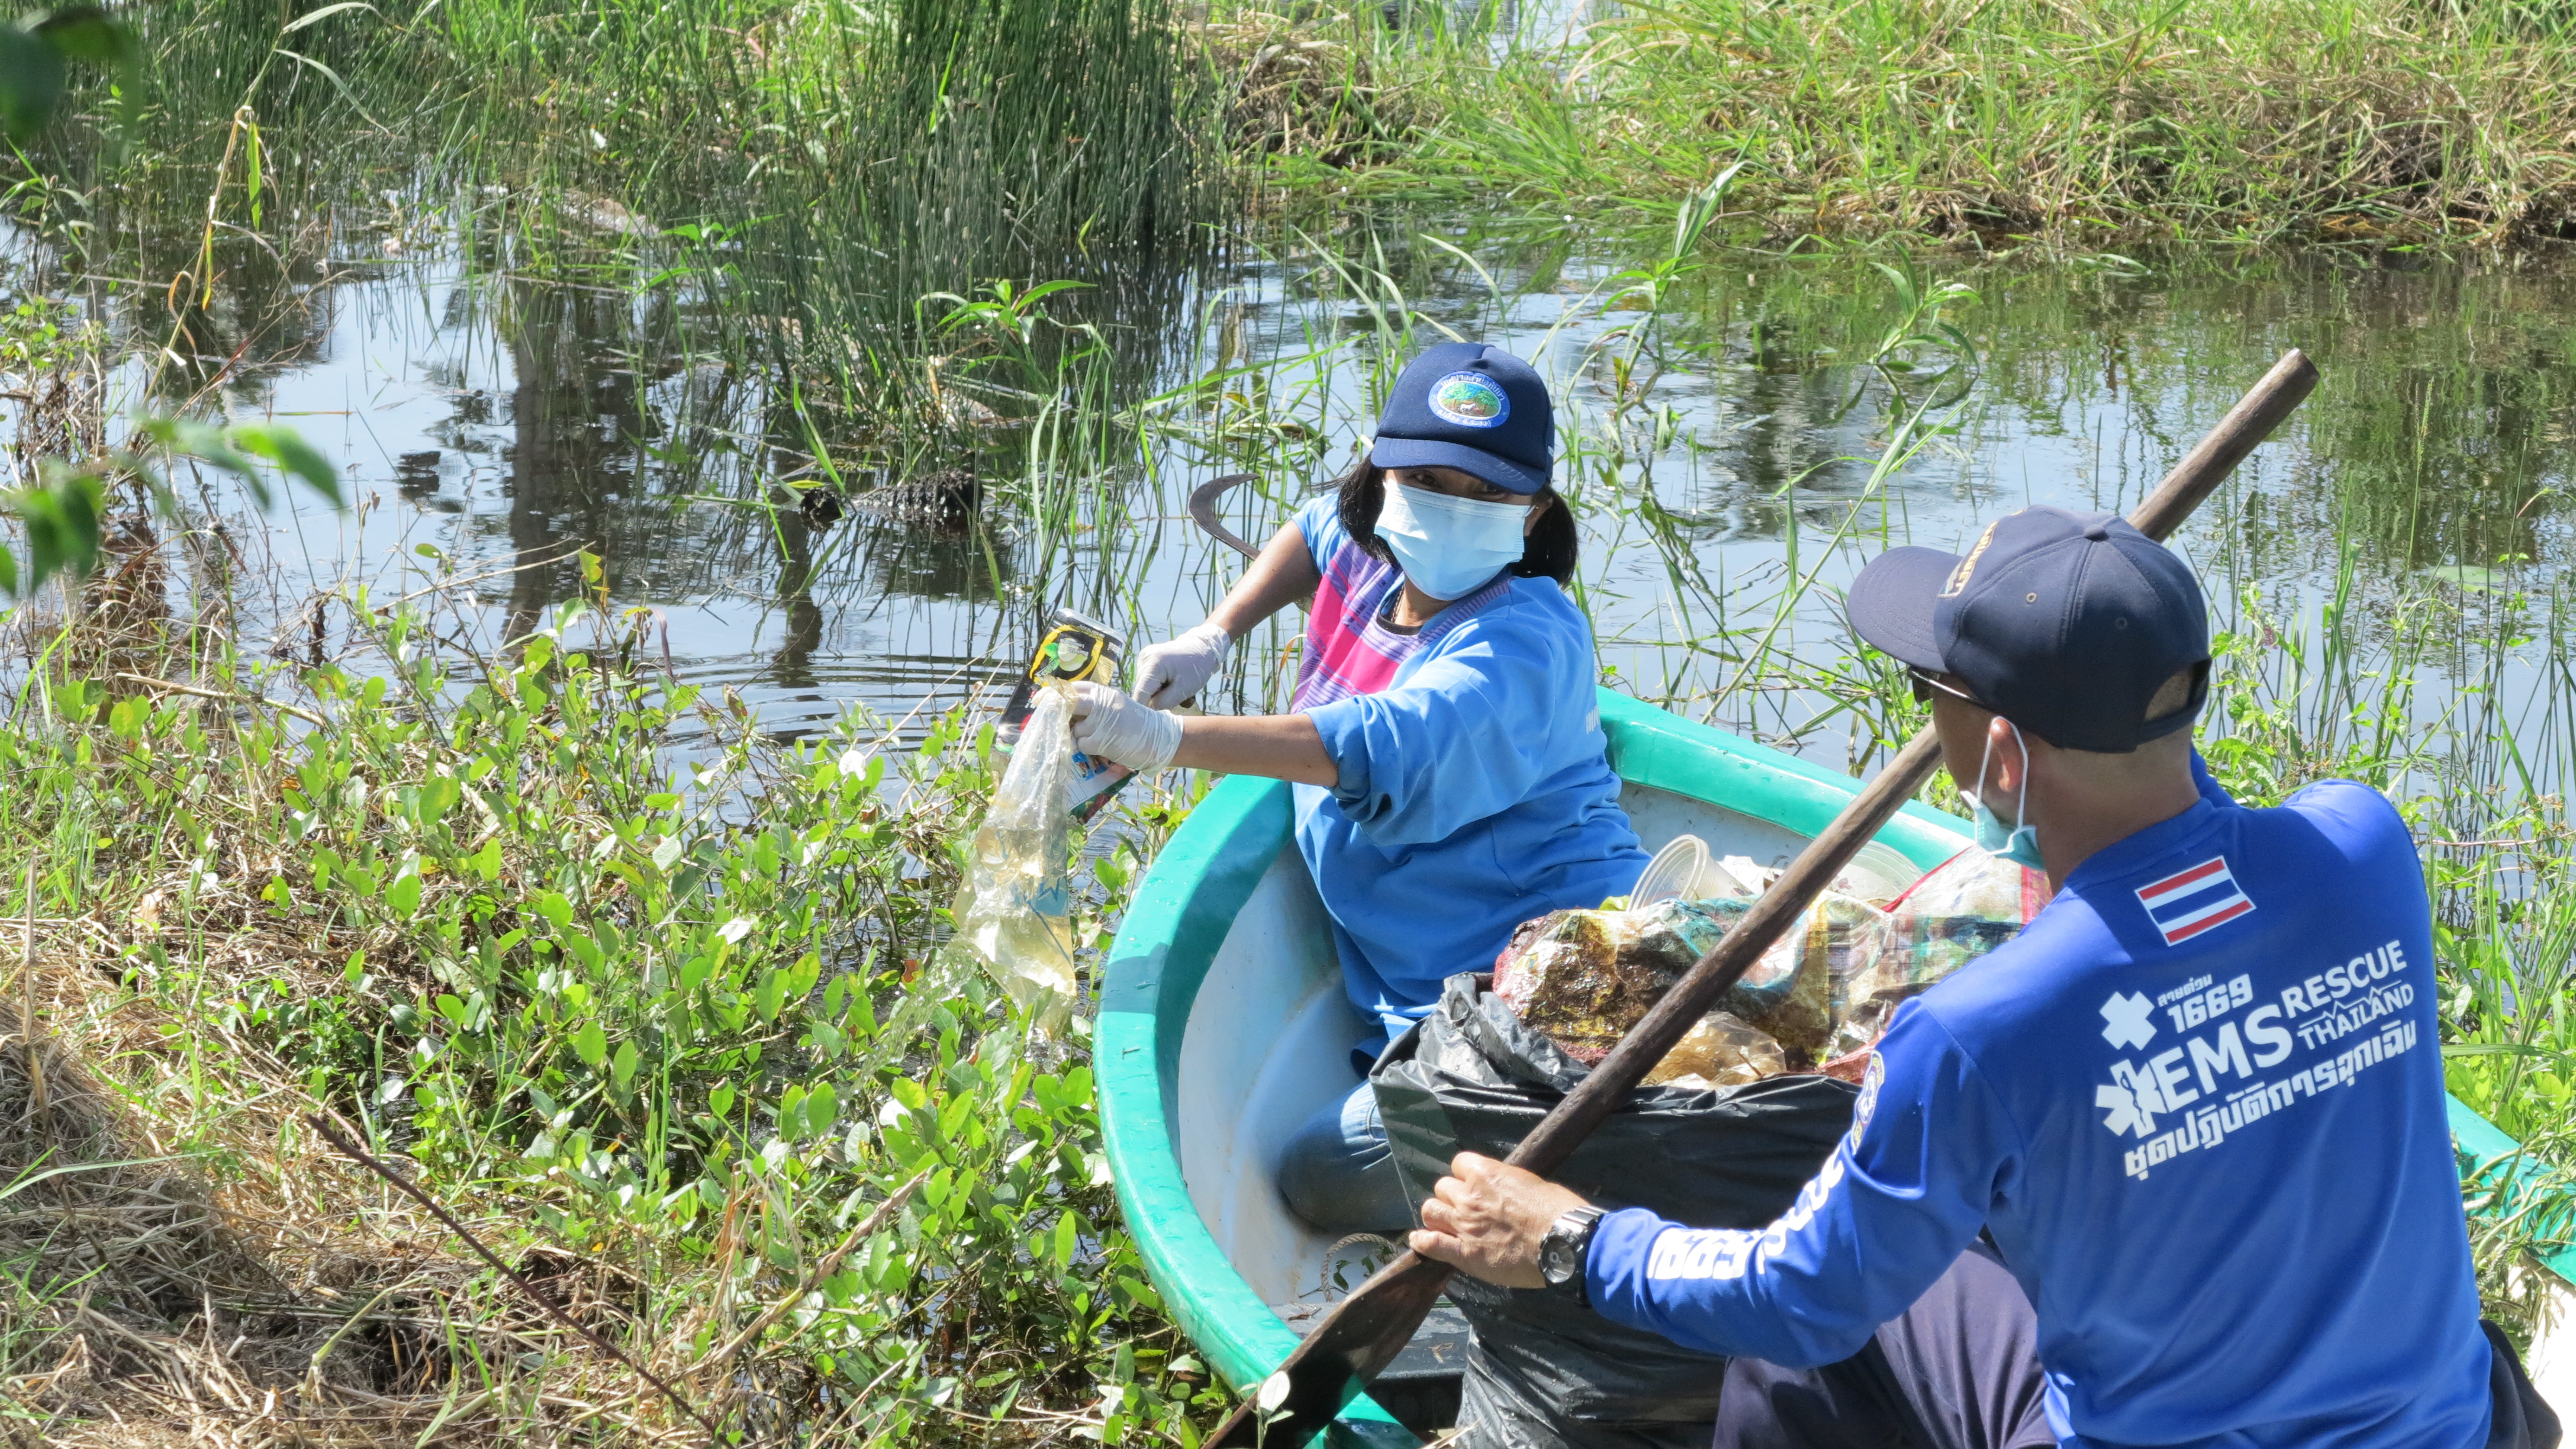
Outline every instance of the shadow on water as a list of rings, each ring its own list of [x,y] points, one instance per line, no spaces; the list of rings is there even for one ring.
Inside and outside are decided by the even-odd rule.
[[[506,345],[513,381],[506,404],[510,441],[505,445],[509,590],[503,629],[506,638],[520,638],[542,626],[547,610],[579,588],[579,574],[572,557],[584,548],[599,555],[613,591],[621,592],[664,555],[660,514],[643,495],[647,481],[639,475],[640,441],[653,434],[640,401],[643,392],[626,356],[607,349],[626,331],[626,299],[583,289],[512,281],[504,291],[506,316],[496,327]]]

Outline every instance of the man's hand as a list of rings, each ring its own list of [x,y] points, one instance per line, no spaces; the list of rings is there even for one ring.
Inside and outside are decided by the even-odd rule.
[[[1539,1244],[1550,1226],[1565,1212],[1588,1205],[1581,1196],[1522,1169],[1472,1153],[1460,1153],[1421,1211],[1425,1228],[1409,1234],[1409,1246],[1421,1255],[1452,1265],[1484,1281],[1515,1289],[1546,1286],[1538,1265]]]

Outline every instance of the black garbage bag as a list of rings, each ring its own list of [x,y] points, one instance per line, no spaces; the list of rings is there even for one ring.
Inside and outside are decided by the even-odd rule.
[[[1455,1449],[1651,1449],[1708,1442],[1725,1360],[1689,1351],[1656,1334],[1627,1328],[1544,1290],[1504,1290],[1461,1275],[1447,1289],[1472,1329]],[[1552,1177],[1604,1208],[1639,1206],[1694,1227],[1763,1227],[1785,1211],[1848,1129],[1856,1087],[1819,1075],[1787,1075],[1717,1090],[1667,1086],[1636,1089]],[[1413,1201],[1419,1204],[1459,1150],[1502,1158],[1591,1070],[1518,1021],[1479,974],[1451,977],[1435,1010],[1383,1055],[1371,1076],[1398,1170]]]

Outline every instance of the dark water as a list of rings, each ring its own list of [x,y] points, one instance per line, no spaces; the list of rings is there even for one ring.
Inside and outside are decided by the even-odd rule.
[[[290,420],[346,470],[360,506],[340,515],[312,503],[235,525],[256,585],[245,646],[291,659],[346,648],[346,609],[311,607],[316,593],[364,589],[373,604],[430,588],[465,634],[489,645],[547,625],[582,590],[572,551],[597,551],[612,606],[650,610],[652,644],[686,680],[733,689],[782,735],[816,730],[855,704],[890,718],[988,697],[1048,606],[1070,605],[1154,638],[1196,622],[1238,569],[1182,512],[1189,488],[1222,472],[1260,475],[1232,498],[1235,527],[1261,537],[1355,455],[1377,387],[1411,349],[1454,335],[1505,344],[1538,363],[1559,398],[1560,476],[1584,524],[1582,594],[1608,666],[1635,691],[1843,762],[1850,749],[1832,694],[1761,688],[1772,666],[1839,655],[1830,591],[1890,542],[1957,545],[1995,514],[2035,501],[2101,509],[2132,505],[2285,347],[2307,348],[2326,376],[2320,392],[2179,539],[2228,615],[2249,589],[2312,626],[2340,588],[2359,606],[2338,616],[2355,640],[2403,624],[2410,597],[2480,605],[2511,585],[2549,591],[2568,556],[2576,276],[2536,265],[2324,254],[1910,260],[1915,286],[1956,279],[1980,294],[1946,309],[1976,357],[1913,348],[1911,373],[1866,365],[1904,304],[1874,255],[1791,258],[1707,248],[1650,313],[1618,277],[1660,259],[1667,236],[1395,215],[1246,233],[1209,256],[1050,299],[1049,311],[1096,328],[1095,357],[1066,362],[1086,339],[1049,327],[1018,374],[958,342],[954,417],[891,444],[845,413],[814,425],[779,362],[779,322],[745,315],[645,222],[601,205],[578,284],[551,280],[460,242],[425,203],[338,216],[317,261],[234,279],[229,311],[203,319],[191,363],[232,414]],[[118,411],[171,382],[142,349],[160,340],[163,285],[90,276],[79,292],[130,352],[109,383]],[[1963,393],[1949,434],[1873,485],[1873,465],[1910,402]],[[971,467],[980,494],[968,510],[872,508],[865,490]],[[760,502],[836,468],[861,498],[826,528]],[[2556,718],[2542,641],[2494,677],[2515,709]],[[1245,707],[1281,702],[1288,673],[1273,641],[1237,655]],[[2428,708],[2480,667],[2463,656],[2430,666]],[[2471,610],[2447,620],[2454,635],[2517,627]],[[1812,574],[1813,590],[1783,614],[1783,587]],[[1214,376],[1199,396],[1153,399]]]

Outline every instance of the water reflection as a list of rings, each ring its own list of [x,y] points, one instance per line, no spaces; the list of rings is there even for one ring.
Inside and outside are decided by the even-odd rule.
[[[892,715],[973,697],[1014,660],[1042,609],[1068,604],[1151,637],[1195,623],[1236,567],[1181,517],[1188,487],[1220,472],[1262,475],[1230,501],[1239,531],[1265,535],[1346,462],[1403,352],[1454,330],[1536,356],[1564,403],[1564,475],[1585,528],[1584,594],[1611,663],[1648,690],[1697,699],[1723,688],[1748,607],[1796,566],[1829,590],[1886,542],[1957,543],[1993,513],[2036,500],[2107,509],[2133,504],[2282,348],[2305,346],[2325,371],[2322,391],[2181,540],[2222,598],[2249,584],[2295,593],[2353,561],[2365,594],[2430,569],[2511,568],[2547,580],[2566,558],[2576,280],[2561,272],[2457,262],[2365,267],[2334,257],[2063,259],[2052,265],[1917,261],[1918,280],[1955,273],[1983,295],[1962,317],[1979,351],[1976,389],[1958,427],[1874,493],[1868,480],[1912,379],[1862,366],[1897,317],[1892,288],[1867,258],[1714,258],[1672,289],[1656,322],[1602,304],[1659,245],[1440,215],[1353,213],[1329,239],[1282,229],[1217,260],[1119,275],[1049,301],[1066,326],[1033,329],[1028,376],[987,370],[964,340],[933,338],[976,406],[890,461],[882,395],[833,386],[831,360],[891,342],[848,324],[747,314],[689,275],[641,288],[546,281],[508,267],[509,249],[472,231],[449,249],[344,225],[308,255],[222,242],[216,284],[171,310],[167,288],[99,286],[98,306],[141,351],[177,334],[179,359],[129,373],[128,390],[215,387],[232,406],[293,417],[382,505],[355,519],[305,511],[277,525],[279,628],[310,592],[348,576],[414,588],[429,568],[478,577],[465,626],[489,646],[538,628],[584,588],[575,550],[597,553],[611,604],[654,609],[680,675],[737,689],[781,733],[806,731],[855,701]],[[1214,374],[1207,396],[1157,405],[1147,456],[1059,426],[1082,388],[1100,415]],[[971,466],[980,492],[961,508],[924,508],[904,490]],[[836,520],[765,505],[835,479],[851,493]],[[1275,660],[1249,657],[1240,676],[1247,704],[1267,698]],[[1097,379],[1064,361],[1096,334],[1109,354]],[[610,249],[602,276],[633,276],[656,262]],[[150,266],[183,267],[183,248],[153,242]],[[1829,615],[1790,621],[1822,642]]]
[[[637,475],[638,443],[658,432],[644,416],[636,379],[615,347],[626,338],[628,302],[587,289],[511,281],[497,329],[509,351],[513,383],[506,400],[510,440],[505,447],[509,579],[504,634],[515,639],[538,629],[548,608],[579,583],[570,557],[585,547],[599,553],[614,591],[630,591],[639,566],[648,569],[658,552],[652,520],[639,518],[635,538],[609,542],[619,502],[640,503],[645,481]]]

